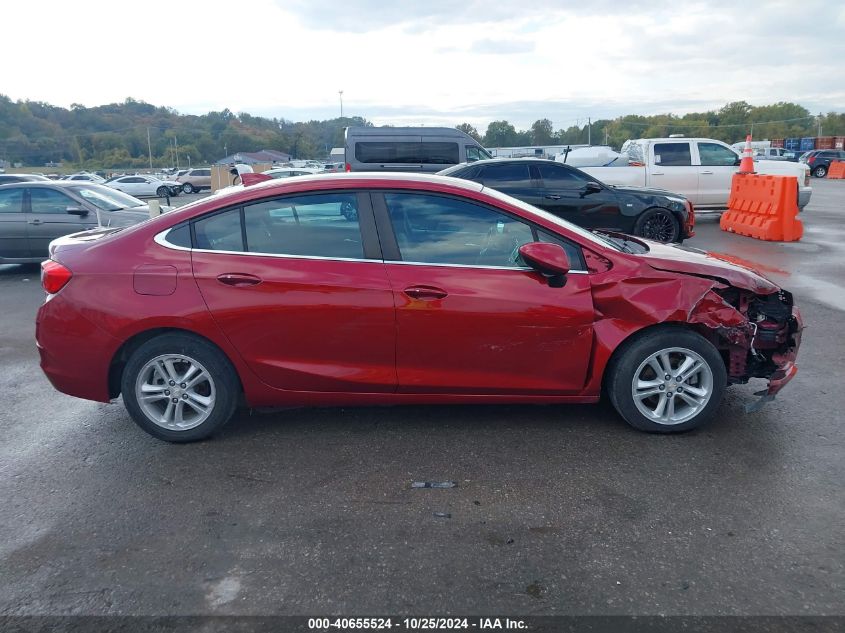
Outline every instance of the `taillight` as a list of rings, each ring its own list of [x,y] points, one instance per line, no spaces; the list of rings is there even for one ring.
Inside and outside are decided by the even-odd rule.
[[[345,165],[345,171],[347,172],[351,172],[351,164],[347,163]]]
[[[816,156],[814,155],[810,155],[807,159],[807,163],[809,164],[813,164],[815,162],[816,158]]]
[[[68,283],[72,276],[72,271],[60,264],[52,260],[47,260],[41,263],[41,285],[48,294],[55,294],[60,290]]]

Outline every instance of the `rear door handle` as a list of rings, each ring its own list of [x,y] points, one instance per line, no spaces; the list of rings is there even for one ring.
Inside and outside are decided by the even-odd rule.
[[[33,219],[35,220],[30,220],[28,223],[31,225],[41,225],[42,223],[43,222],[39,219]]]
[[[545,197],[546,199],[555,200],[560,200],[562,196],[558,195],[546,195]]]
[[[651,175],[664,175],[664,173],[662,172],[651,172]]]
[[[225,274],[222,274],[217,277],[218,281],[223,284],[236,287],[243,287],[256,285],[262,282],[261,278],[253,275],[241,273],[229,273]]]
[[[711,175],[715,172],[709,171],[700,171],[700,174],[709,175]]]
[[[414,299],[429,300],[443,299],[447,296],[447,292],[439,288],[427,286],[412,286],[404,290],[404,294]]]

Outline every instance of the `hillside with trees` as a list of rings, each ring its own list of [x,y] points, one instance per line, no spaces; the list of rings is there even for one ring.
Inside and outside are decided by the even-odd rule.
[[[0,94],[0,160],[32,166],[62,163],[85,169],[148,168],[150,152],[156,167],[175,166],[177,147],[180,165],[213,163],[228,154],[268,148],[286,152],[297,158],[326,158],[331,148],[343,145],[343,131],[346,126],[373,125],[362,117],[345,117],[322,121],[294,122],[281,118],[256,117],[246,113],[234,113],[227,109],[202,115],[181,114],[172,108],[156,106],[129,98],[123,102],[88,108],[78,104],[63,108],[40,102],[16,101]],[[845,114],[812,115],[805,107],[790,103],[778,103],[766,106],[752,106],[745,102],[733,102],[718,110],[681,115],[665,114],[648,116],[630,115],[611,120],[599,119],[588,126],[586,121],[554,131],[552,120],[545,118],[536,121],[526,130],[518,130],[506,120],[492,121],[483,134],[467,122],[456,126],[489,147],[587,143],[589,137],[593,144],[608,144],[617,148],[628,138],[662,136],[676,133],[720,139],[729,142],[741,140],[750,129],[758,139],[816,136],[820,123],[824,135],[845,135]]]

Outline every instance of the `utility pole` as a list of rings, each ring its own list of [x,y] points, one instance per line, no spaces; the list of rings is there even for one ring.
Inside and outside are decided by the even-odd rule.
[[[588,145],[591,145],[591,120],[588,116]]]
[[[179,167],[178,146],[178,139],[174,134],[174,142],[175,156],[176,168],[178,171]]]
[[[151,169],[152,171],[153,167],[151,149],[150,136],[150,132],[149,127],[147,127],[147,131],[148,151],[150,170]]]
[[[818,118],[818,132],[817,136],[820,137],[822,136],[822,114],[820,111]]]
[[[339,90],[341,91],[338,91],[340,102],[340,117],[342,120],[343,116],[343,99],[342,101],[343,90]]]

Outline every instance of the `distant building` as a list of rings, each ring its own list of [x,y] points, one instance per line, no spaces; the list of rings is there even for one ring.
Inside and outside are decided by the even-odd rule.
[[[234,164],[239,163],[251,165],[258,163],[284,163],[290,161],[291,157],[288,153],[265,149],[257,152],[241,152],[233,154],[217,161],[217,164]]]

